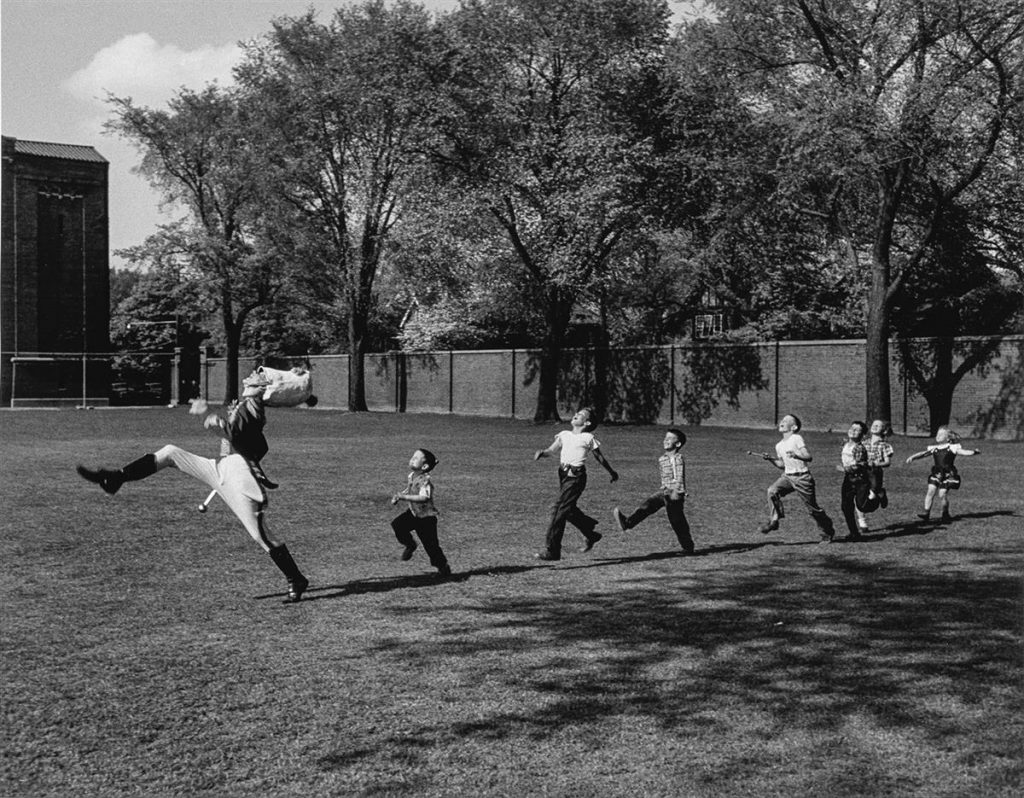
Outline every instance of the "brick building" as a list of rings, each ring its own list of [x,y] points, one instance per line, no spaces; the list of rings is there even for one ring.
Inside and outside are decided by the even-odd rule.
[[[12,405],[12,388],[17,405],[106,403],[109,392],[109,369],[106,361],[82,358],[83,353],[107,353],[109,348],[108,163],[93,147],[21,140],[4,136],[2,140],[2,254],[0,258],[0,405]]]

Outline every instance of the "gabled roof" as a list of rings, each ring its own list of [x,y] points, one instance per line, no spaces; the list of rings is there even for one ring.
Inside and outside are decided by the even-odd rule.
[[[93,147],[84,145],[66,144],[15,139],[14,148],[16,153],[33,156],[51,158],[98,163],[109,163]]]

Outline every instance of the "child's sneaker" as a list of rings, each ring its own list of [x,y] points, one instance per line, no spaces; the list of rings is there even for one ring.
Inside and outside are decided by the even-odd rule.
[[[926,512],[918,514],[918,518],[923,522],[928,522],[930,519],[930,513]]]
[[[417,547],[417,543],[411,543],[405,547],[400,557],[401,561],[406,561],[410,560]]]
[[[883,489],[879,493],[879,506],[884,509],[888,506],[888,502],[887,491]]]
[[[447,577],[451,575],[451,567],[447,564],[438,567],[437,569],[439,577]]]
[[[612,512],[613,516],[621,531],[626,531],[628,529],[625,516],[621,511],[619,507],[615,507]]]
[[[941,523],[950,523],[953,519],[948,511],[944,511],[941,516]]]
[[[602,539],[602,535],[599,533],[593,532],[591,537],[588,537],[585,545],[582,547],[581,552],[585,553],[591,551],[595,544]]]
[[[762,534],[767,534],[778,529],[779,527],[779,521],[774,519],[760,526],[758,531]]]

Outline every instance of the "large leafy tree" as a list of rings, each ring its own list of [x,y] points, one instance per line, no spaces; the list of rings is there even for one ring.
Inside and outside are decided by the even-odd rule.
[[[475,198],[514,255],[528,295],[543,318],[536,420],[556,419],[559,370],[571,316],[578,299],[600,278],[626,233],[639,222],[645,172],[643,165],[652,153],[650,137],[635,113],[635,99],[659,67],[667,34],[668,4],[659,0],[569,0],[553,3],[536,0],[467,1],[447,19],[451,51],[442,82],[447,91],[437,124],[447,138],[437,155],[451,184]]]
[[[253,179],[253,146],[249,136],[253,124],[245,104],[239,101],[237,92],[212,85],[199,92],[181,89],[163,110],[138,106],[129,98],[110,98],[114,114],[106,128],[135,144],[143,156],[137,169],[162,193],[168,205],[186,212],[178,223],[163,227],[130,255],[139,264],[149,257],[158,262],[172,253],[185,264],[186,276],[215,307],[223,328],[227,365],[225,402],[237,398],[239,353],[246,322],[254,309],[270,303],[285,278],[281,263],[259,244],[262,221],[258,182]]]
[[[865,274],[867,358],[866,412],[873,417],[890,416],[889,341],[892,311],[907,281],[924,267],[953,207],[994,170],[995,154],[1007,135],[1007,122],[1019,105],[1024,33],[1024,7],[1013,0],[938,0],[934,2],[852,0],[719,0],[717,22],[692,30],[704,42],[703,56],[732,78],[733,89],[776,147],[771,200],[820,221],[823,230],[848,253],[850,272]]]
[[[186,399],[198,395],[198,348],[210,335],[203,327],[212,308],[200,288],[202,282],[189,279],[185,261],[164,246],[151,250],[142,245],[117,253],[141,268],[111,272],[119,289],[111,292],[110,340],[119,354],[112,362],[117,382],[122,382],[130,400],[139,400],[138,393],[146,383],[166,384],[167,389],[148,396],[149,401],[178,400],[181,389]],[[178,360],[180,385],[172,385],[165,381],[172,372],[172,355]]]
[[[1019,270],[993,269],[990,260],[990,245],[973,235],[967,224],[968,213],[957,207],[946,215],[946,222],[928,256],[925,273],[909,277],[897,303],[894,316],[901,367],[917,392],[924,397],[928,407],[930,433],[934,435],[938,427],[950,422],[955,388],[964,377],[980,367],[985,367],[999,350],[1003,333],[1020,331],[1024,306],[1024,277]],[[1024,235],[1024,231],[1006,232],[1010,240]]]
[[[385,261],[389,236],[416,199],[425,171],[427,143],[433,134],[430,124],[432,83],[425,75],[434,39],[430,17],[422,7],[404,1],[389,6],[378,0],[339,10],[328,24],[319,23],[313,14],[275,21],[272,33],[251,47],[236,75],[253,108],[258,110],[262,162],[260,176],[268,206],[279,220],[274,234],[281,247],[304,264],[307,293],[327,311],[345,319],[351,374],[348,407],[354,411],[366,410],[364,361],[376,307],[375,283]]]
[[[447,196],[439,185],[434,201],[419,206],[413,216],[406,219],[394,238],[389,273],[385,275],[391,304],[395,309],[396,337],[402,349],[411,350],[518,347],[529,348],[543,325],[531,299],[531,287],[517,267],[517,259],[491,221],[471,199]]]

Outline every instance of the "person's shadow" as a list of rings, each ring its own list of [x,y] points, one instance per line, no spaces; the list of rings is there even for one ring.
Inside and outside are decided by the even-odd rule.
[[[921,519],[911,522],[893,523],[879,530],[862,533],[859,538],[837,537],[836,542],[853,544],[860,543],[878,543],[893,538],[928,535],[946,530],[956,525],[959,521],[973,519],[982,519],[1006,516],[1012,517],[1017,514],[1010,510],[995,510],[980,512],[959,514],[954,516],[951,521],[945,522],[938,518],[934,518],[926,521]]]
[[[623,557],[597,557],[575,563],[563,560],[555,563],[482,567],[445,576],[431,573],[363,579],[340,584],[311,587],[304,593],[303,602],[337,598],[372,593],[383,593],[398,590],[436,587],[453,582],[465,582],[472,578],[525,573],[537,569],[557,567],[567,570],[602,567],[674,559],[686,560],[691,558],[744,553],[767,547],[787,547],[819,545],[817,540],[791,542],[767,539],[748,543],[733,543],[698,548],[691,554],[678,550]],[[864,533],[857,539],[837,536],[833,543],[852,544],[875,544],[893,538],[929,535],[946,529],[960,520],[977,519],[1017,515],[1011,510],[996,510],[981,512],[958,514],[951,523],[938,520],[891,524],[879,531]],[[287,594],[282,592],[254,596],[258,600],[278,598],[285,599]]]
[[[363,579],[340,584],[310,587],[303,595],[302,602],[322,600],[371,593],[383,593],[397,590],[436,587],[455,582],[463,582],[473,577],[483,577],[521,573],[546,566],[532,565],[484,567],[461,572],[454,572],[447,576],[431,573]],[[284,599],[288,593],[281,592],[254,596],[256,600],[279,598]]]

